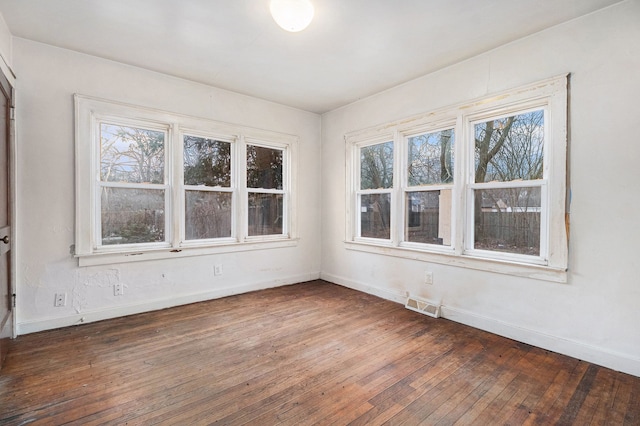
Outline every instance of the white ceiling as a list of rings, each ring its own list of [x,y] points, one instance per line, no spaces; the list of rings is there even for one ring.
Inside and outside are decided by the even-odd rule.
[[[299,33],[288,33],[278,27],[269,15],[269,0],[0,0],[0,10],[13,35],[145,68],[314,112],[323,113],[486,51],[498,46],[610,5],[621,0],[312,0],[316,13],[311,26]]]

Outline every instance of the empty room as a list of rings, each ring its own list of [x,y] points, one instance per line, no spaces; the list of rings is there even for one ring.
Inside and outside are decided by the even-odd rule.
[[[162,0],[0,0],[0,90],[2,103],[0,165],[0,424],[168,424],[314,424],[393,425],[640,424],[640,262],[634,248],[640,237],[640,147],[635,126],[640,124],[640,0]]]

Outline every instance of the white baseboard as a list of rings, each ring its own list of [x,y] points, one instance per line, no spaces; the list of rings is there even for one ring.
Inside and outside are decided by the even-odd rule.
[[[120,306],[86,311],[76,314],[63,317],[47,318],[30,321],[18,322],[17,327],[19,335],[65,327],[120,317],[204,301],[214,299],[270,288],[282,286],[319,279],[321,273],[315,272],[249,284],[217,289],[209,291],[184,295],[164,299],[158,299],[141,303]]]
[[[401,294],[390,290],[377,287],[331,274],[321,272],[320,279],[366,293],[378,296],[384,299],[393,301],[399,303],[404,304],[407,298],[406,294]]]
[[[442,305],[441,310],[441,317],[521,342],[609,368],[618,371],[640,377],[640,359],[606,349],[529,329],[474,313],[466,310]],[[321,272],[321,279],[356,290],[381,297],[385,299],[404,304],[406,300],[406,296],[397,292],[373,286],[335,275]]]

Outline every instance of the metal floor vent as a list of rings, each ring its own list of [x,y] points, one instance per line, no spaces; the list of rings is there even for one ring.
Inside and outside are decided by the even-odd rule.
[[[440,314],[440,305],[436,304],[433,302],[422,299],[415,296],[409,296],[405,305],[406,308],[435,318],[439,318]]]

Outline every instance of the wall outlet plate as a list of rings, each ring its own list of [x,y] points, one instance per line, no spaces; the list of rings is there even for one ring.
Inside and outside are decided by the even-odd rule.
[[[124,285],[121,283],[115,283],[114,286],[114,296],[122,296],[124,293]]]
[[[222,275],[223,273],[223,265],[219,264],[214,266],[214,275],[217,276]]]
[[[427,285],[432,285],[433,283],[433,273],[430,271],[426,271],[424,277],[424,283]]]
[[[56,293],[55,296],[54,303],[54,307],[64,307],[66,304],[66,293]]]

